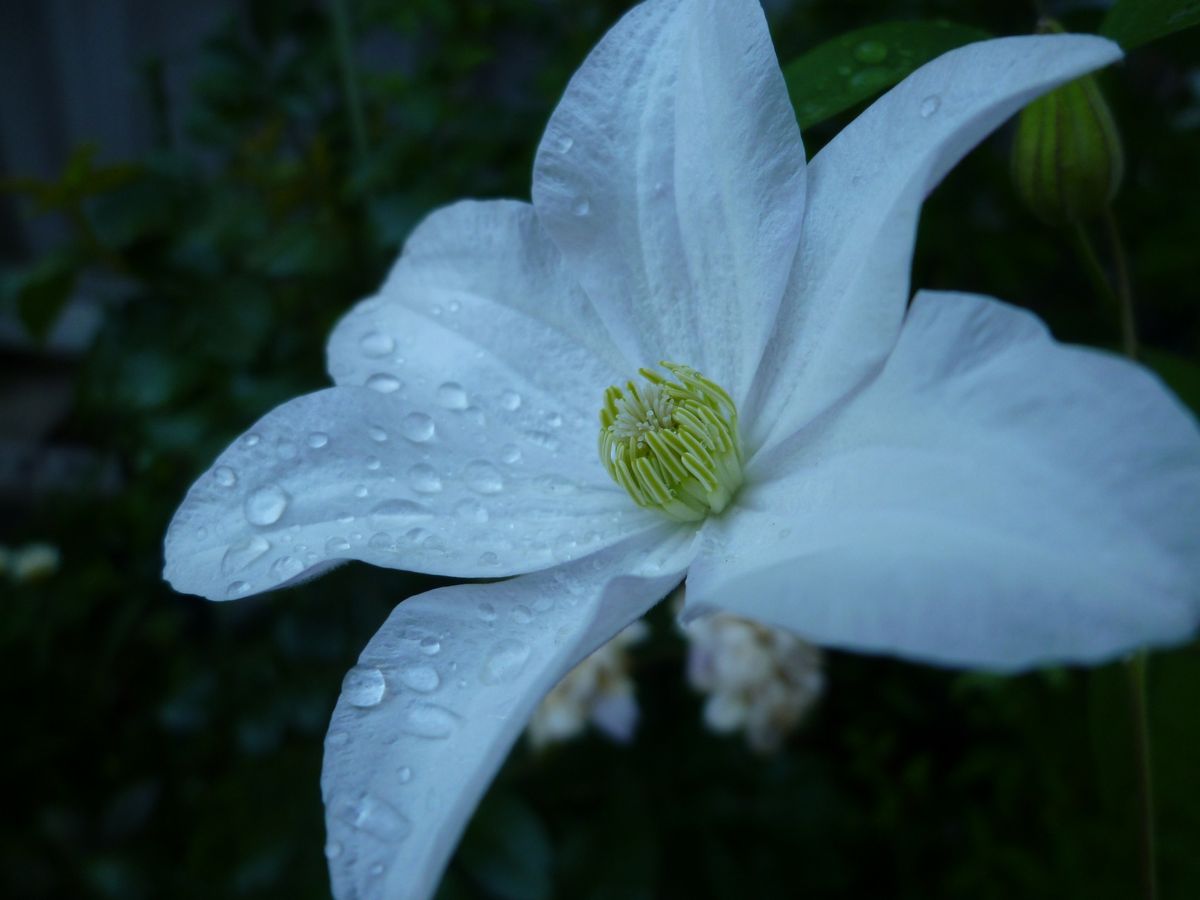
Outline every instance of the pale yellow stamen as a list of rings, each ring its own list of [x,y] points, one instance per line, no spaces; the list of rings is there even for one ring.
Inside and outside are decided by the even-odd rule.
[[[599,453],[606,470],[640,506],[660,510],[672,519],[694,522],[724,510],[742,483],[742,450],[737,427],[737,410],[730,396],[718,385],[688,366],[663,361],[660,365],[676,379],[672,381],[650,369],[639,370],[645,384],[626,383],[624,390],[614,385],[606,390],[600,416]]]

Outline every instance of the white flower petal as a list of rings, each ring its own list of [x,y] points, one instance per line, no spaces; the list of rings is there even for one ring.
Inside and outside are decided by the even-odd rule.
[[[839,412],[801,432],[772,459],[761,458],[734,509],[706,529],[706,551],[688,573],[689,616],[715,607],[785,628],[818,643],[948,664],[1007,669],[1060,661],[1099,661],[1140,646],[1185,640],[1200,622],[1200,433],[1192,416],[1146,370],[1107,353],[1055,344],[1036,317],[1005,304],[971,295],[922,293],[915,300],[898,343],[881,374]]]
[[[1005,38],[977,43],[949,52],[921,68],[873,104],[816,156],[809,167],[808,200],[800,252],[751,402],[742,410],[748,447],[756,448],[783,440],[881,366],[896,339],[909,295],[909,271],[921,202],[955,164],[988,133],[1037,95],[1081,74],[1121,58],[1119,46],[1095,36],[1049,35]]]
[[[403,395],[409,402],[471,415],[503,418],[536,441],[571,444],[561,450],[593,459],[598,477],[608,481],[595,453],[596,417],[605,387],[629,375],[630,363],[619,353],[553,243],[546,237],[530,205],[513,201],[465,201],[434,211],[415,229],[378,295],[357,305],[337,326],[328,341],[328,369],[338,385],[371,385]]]
[[[594,440],[588,443],[586,460],[527,441],[508,419],[492,416],[481,421],[457,410],[410,406],[403,398],[360,387],[342,387],[299,397],[275,409],[232,444],[190,490],[166,534],[166,577],[177,590],[225,600],[279,587],[313,576],[339,560],[356,559],[383,566],[463,577],[494,577],[539,569],[582,556],[658,525],[662,519],[633,505],[624,491],[606,479],[597,484]]]
[[[404,601],[362,652],[358,666],[349,673],[331,723],[322,778],[335,897],[423,899],[432,895],[445,865],[473,809],[540,700],[566,672],[659,600],[679,581],[692,553],[691,534],[664,526],[651,539],[636,540],[567,566],[501,583],[445,587]],[[639,559],[651,548],[655,565]]]
[[[653,0],[633,8],[604,38],[574,76],[547,127],[534,166],[533,197],[539,218],[562,250],[620,346],[640,366],[666,359],[695,367],[723,385],[737,401],[744,397],[756,368],[795,253],[804,206],[804,154],[794,116],[759,3],[754,0]]]

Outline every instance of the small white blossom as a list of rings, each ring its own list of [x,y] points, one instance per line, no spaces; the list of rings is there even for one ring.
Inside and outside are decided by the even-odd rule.
[[[749,746],[759,753],[770,753],[779,749],[785,737],[799,725],[823,691],[822,653],[818,648],[789,633],[728,614],[715,614],[694,619],[681,627],[688,641],[687,678],[692,687],[708,695],[703,712],[706,724],[717,733],[744,731]]]
[[[32,543],[24,546],[12,552],[8,562],[13,580],[19,583],[30,583],[50,577],[57,572],[61,564],[61,554],[57,547],[44,543]]]
[[[640,620],[632,624],[570,671],[556,687],[544,698],[531,719],[527,733],[531,744],[539,750],[553,743],[568,741],[582,734],[589,722],[614,741],[625,744],[632,739],[639,717],[630,665],[629,647],[643,640],[649,630],[644,622]]]

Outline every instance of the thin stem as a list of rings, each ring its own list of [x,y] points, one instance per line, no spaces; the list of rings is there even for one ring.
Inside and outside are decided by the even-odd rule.
[[[1138,354],[1138,343],[1136,331],[1136,321],[1130,276],[1124,247],[1115,217],[1110,208],[1105,213],[1104,220],[1116,276],[1116,294],[1120,311],[1123,352],[1132,359],[1136,359]]]
[[[1073,230],[1073,235],[1075,239],[1075,248],[1083,265],[1097,292],[1102,295],[1103,299],[1114,308],[1120,307],[1120,301],[1112,285],[1085,226],[1081,223],[1075,223]]]
[[[354,150],[359,162],[365,161],[367,154],[367,142],[365,120],[354,61],[351,20],[346,0],[331,0],[331,10],[335,35],[335,45],[345,101],[350,121]]]
[[[1141,825],[1141,873],[1142,895],[1146,900],[1156,900],[1158,894],[1155,813],[1151,748],[1146,686],[1147,656],[1146,651],[1140,651],[1125,664],[1129,682],[1132,720],[1134,729],[1135,759],[1138,772],[1137,790]]]

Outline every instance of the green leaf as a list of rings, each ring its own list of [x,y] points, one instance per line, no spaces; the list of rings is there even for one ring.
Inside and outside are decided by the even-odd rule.
[[[0,283],[0,295],[5,301],[15,303],[17,312],[24,326],[36,340],[43,340],[52,328],[73,290],[78,273],[78,262],[72,254],[62,252],[48,254],[25,268],[7,273]]]
[[[785,66],[784,76],[800,127],[807,128],[872,97],[901,80],[921,65],[954,48],[991,37],[987,32],[973,27],[938,20],[893,22],[870,26],[844,34],[814,48]]]
[[[1200,3],[1195,0],[1118,0],[1105,17],[1100,29],[1101,34],[1116,41],[1127,50],[1200,23]]]

